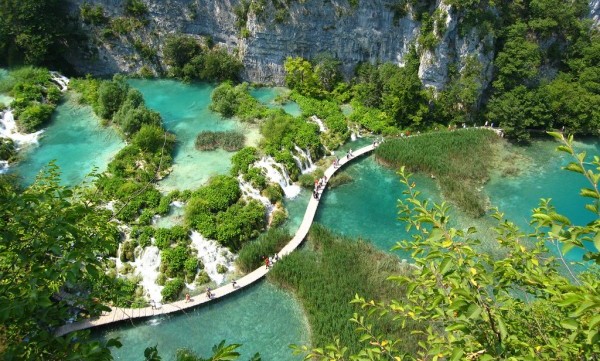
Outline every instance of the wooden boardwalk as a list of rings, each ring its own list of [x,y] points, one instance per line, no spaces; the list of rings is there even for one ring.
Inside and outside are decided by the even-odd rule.
[[[92,319],[88,319],[73,323],[64,325],[57,329],[55,333],[58,337],[71,332],[95,327],[123,321],[168,314],[191,308],[215,300],[217,300],[251,285],[265,276],[270,271],[266,267],[262,266],[246,275],[238,279],[235,288],[231,282],[212,291],[212,297],[208,298],[206,294],[195,295],[189,302],[182,300],[162,305],[158,308],[154,307],[136,308],[127,308],[113,307],[111,311],[105,313],[99,317]],[[286,246],[284,246],[278,254],[280,258],[284,257],[294,251],[302,242],[305,238],[311,226],[319,204],[319,200],[311,196],[302,223],[294,236]],[[368,145],[353,152],[353,158],[344,157],[340,159],[338,168],[331,166],[324,172],[328,182],[337,170],[350,161],[375,149],[375,145]],[[322,187],[320,193],[326,188]]]

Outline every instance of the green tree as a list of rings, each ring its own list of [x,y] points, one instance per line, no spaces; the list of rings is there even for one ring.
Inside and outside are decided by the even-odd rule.
[[[111,360],[107,345],[89,340],[87,332],[77,332],[57,338],[53,332],[68,319],[81,314],[96,315],[107,308],[94,300],[95,294],[87,292],[98,275],[104,271],[101,259],[116,252],[118,237],[114,224],[109,221],[111,214],[100,209],[77,190],[73,191],[59,185],[57,166],[51,165],[36,180],[33,185],[21,191],[5,185],[0,186],[0,308],[0,338],[2,342],[4,359],[51,360],[81,359],[98,360]]]
[[[501,90],[509,90],[521,84],[529,85],[536,80],[542,60],[540,49],[537,43],[528,40],[527,26],[523,23],[517,23],[508,30],[508,38],[503,48],[498,54],[495,63],[498,70],[497,80],[493,83],[495,88]]]
[[[526,234],[497,211],[493,216],[497,223],[494,229],[499,245],[508,256],[496,258],[475,251],[480,243],[477,228],[456,229],[450,225],[449,209],[446,204],[432,204],[421,198],[414,182],[401,168],[400,176],[407,189],[407,199],[399,201],[400,217],[414,232],[412,238],[398,243],[397,248],[411,253],[416,263],[412,275],[389,278],[407,289],[407,301],[376,302],[356,296],[352,302],[364,309],[352,317],[365,347],[353,357],[339,342],[325,348],[308,351],[307,359],[327,360],[430,359],[461,360],[465,359],[494,360],[498,359],[525,360],[594,360],[600,353],[600,281],[591,273],[573,274],[560,254],[557,258],[550,256],[546,244],[562,248],[564,253],[575,247],[586,251],[585,259],[600,264],[600,239],[598,173],[589,168],[600,169],[600,161],[597,157],[588,164],[585,153],[575,154],[571,138],[565,140],[561,134],[551,133],[562,142],[558,149],[574,156],[574,161],[565,166],[567,170],[582,174],[590,184],[579,193],[588,201],[585,207],[595,216],[594,221],[582,226],[574,224],[566,217],[558,213],[548,200],[542,200],[539,207],[533,210],[532,222],[536,232]],[[374,333],[372,324],[376,319],[392,315],[404,328],[404,320],[415,320],[427,326],[423,336],[427,339],[419,344],[417,355],[407,355],[403,350],[402,340],[390,338],[384,333]],[[585,247],[586,240],[595,244],[595,251]],[[559,270],[559,264],[567,268],[566,277]]]
[[[102,119],[112,119],[113,115],[118,111],[126,98],[129,88],[122,77],[116,77],[111,81],[102,82],[98,89],[98,96],[96,112]]]
[[[286,72],[286,77],[285,81],[287,86],[292,89],[297,91],[301,94],[306,96],[319,98],[322,94],[322,90],[320,84],[319,77],[315,72],[312,65],[309,61],[299,57],[294,58],[288,57],[283,65]]]

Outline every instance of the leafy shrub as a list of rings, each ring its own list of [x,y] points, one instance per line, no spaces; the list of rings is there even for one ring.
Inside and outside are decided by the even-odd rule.
[[[211,282],[212,281],[210,277],[206,271],[201,271],[197,276],[195,282],[196,285],[203,285]]]
[[[0,160],[11,161],[13,160],[16,155],[16,150],[15,145],[12,139],[8,138],[4,138],[0,137]]]
[[[160,286],[164,286],[167,281],[167,277],[164,273],[160,272],[156,280],[156,284]]]
[[[120,252],[120,260],[123,262],[133,261],[135,260],[134,249],[135,247],[132,241],[127,241],[122,244]]]
[[[219,264],[218,263],[216,267],[217,273],[221,274],[225,274],[228,270],[228,269],[225,265]]]
[[[175,140],[175,136],[172,134],[167,132],[159,126],[154,124],[143,124],[138,132],[132,137],[132,144],[136,146],[143,151],[152,153],[159,152],[163,149],[170,149],[174,146]]]
[[[128,94],[128,90],[129,88],[122,77],[116,77],[111,81],[106,81],[101,83],[98,89],[97,107],[95,109],[96,113],[103,119],[112,119],[112,116],[118,111]]]
[[[258,153],[257,149],[253,147],[245,147],[233,155],[231,162],[232,162],[232,167],[231,171],[233,175],[237,176],[239,173],[246,174],[250,168],[253,163],[259,160]]]
[[[50,105],[44,104],[34,104],[24,109],[19,115],[17,121],[18,126],[20,131],[27,133],[34,132],[38,130],[50,120],[54,107]]]
[[[155,245],[161,250],[169,248],[173,244],[177,243],[186,242],[189,237],[187,229],[181,226],[177,225],[170,228],[160,228],[154,231]]]
[[[243,179],[247,182],[250,182],[253,187],[259,190],[263,190],[267,185],[267,179],[265,176],[262,168],[250,167],[247,173],[243,175]]]
[[[283,190],[279,184],[271,183],[269,183],[267,187],[262,191],[262,195],[269,199],[270,202],[274,204],[275,203],[282,200],[283,198]]]
[[[148,9],[146,5],[140,0],[126,0],[125,3],[125,13],[128,15],[138,17],[143,17],[148,14]]]
[[[263,265],[263,257],[270,256],[281,250],[292,238],[288,230],[275,228],[270,228],[267,232],[260,235],[256,240],[246,243],[241,249],[236,260],[236,263],[242,272],[250,272]]]
[[[185,285],[184,281],[180,278],[175,278],[175,279],[167,281],[161,293],[164,302],[168,302],[177,300],[182,290],[184,289]]]
[[[167,277],[176,277],[184,275],[185,267],[189,256],[189,252],[186,246],[179,245],[174,248],[170,248],[166,249],[161,252],[161,271],[164,272]]]
[[[205,151],[208,150],[213,150],[220,147],[227,151],[236,151],[242,148],[245,141],[245,137],[242,133],[235,131],[202,131],[197,137],[195,143],[196,149]]]
[[[84,23],[88,24],[97,25],[102,25],[107,23],[109,19],[105,16],[103,7],[100,5],[93,6],[85,1],[80,7],[80,15]]]
[[[271,218],[271,222],[270,226],[273,227],[277,227],[281,225],[287,220],[288,216],[288,214],[285,208],[278,208],[272,213]]]

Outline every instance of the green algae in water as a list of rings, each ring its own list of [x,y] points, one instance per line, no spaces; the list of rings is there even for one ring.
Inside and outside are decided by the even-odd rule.
[[[263,281],[225,299],[211,303],[177,315],[161,317],[139,322],[134,325],[125,324],[93,332],[97,337],[105,339],[119,337],[124,346],[113,351],[116,360],[130,361],[143,359],[144,348],[156,345],[164,360],[174,360],[175,351],[180,348],[188,348],[203,356],[208,356],[213,345],[225,340],[229,343],[239,343],[243,345],[239,350],[243,360],[249,359],[254,353],[259,352],[264,360],[299,360],[303,358],[294,356],[289,348],[289,344],[307,344],[309,340],[307,325],[297,302],[288,294]]]
[[[119,135],[111,128],[102,126],[90,107],[76,104],[74,99],[68,96],[66,101],[57,107],[51,122],[42,135],[38,146],[32,145],[21,151],[22,160],[13,168],[14,172],[22,178],[22,184],[27,185],[32,184],[37,175],[50,161],[55,160],[61,171],[61,184],[72,186],[81,183],[88,174],[96,167],[100,173],[105,170],[109,161],[124,145]]]
[[[301,114],[301,110],[297,103],[292,101],[288,101],[283,104],[279,104],[275,103],[275,99],[287,90],[284,88],[278,88],[264,87],[262,88],[255,88],[250,90],[250,94],[260,102],[272,108],[281,108],[287,113],[295,117],[300,116]]]

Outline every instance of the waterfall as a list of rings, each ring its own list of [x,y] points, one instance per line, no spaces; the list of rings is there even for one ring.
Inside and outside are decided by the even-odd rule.
[[[12,139],[15,143],[18,151],[23,145],[32,144],[37,144],[39,137],[43,132],[43,130],[34,133],[24,134],[18,132],[18,128],[14,118],[13,112],[9,109],[0,114],[0,137]]]
[[[7,172],[9,168],[8,161],[2,160],[0,160],[0,174],[3,174]]]
[[[257,200],[262,203],[265,207],[267,212],[267,216],[272,212],[274,208],[269,199],[261,195],[260,192],[249,183],[245,181],[241,175],[238,178],[239,186],[245,199],[253,199]]]
[[[254,164],[256,167],[263,168],[266,172],[266,177],[271,181],[280,184],[287,198],[293,198],[299,194],[301,190],[299,186],[293,184],[284,166],[275,162],[274,158],[270,157],[264,157],[259,161]]]
[[[294,143],[294,147],[299,156],[292,154],[292,156],[303,174],[312,172],[317,168],[314,165],[310,153],[309,149],[304,150],[299,147]]]
[[[50,71],[51,76],[51,80],[58,85],[61,91],[62,92],[63,92],[67,91],[70,80],[66,77],[59,73],[55,71]]]
[[[351,141],[355,141],[357,140],[357,136],[356,133],[352,132],[351,135]]]
[[[317,124],[319,127],[320,132],[325,132],[328,130],[324,124],[322,120],[315,115],[312,115],[309,119],[313,122]]]
[[[226,266],[229,274],[235,270],[234,260],[235,262],[235,255],[226,248],[221,246],[215,241],[204,238],[200,233],[193,231],[190,237],[191,239],[191,246],[198,250],[198,258],[201,259],[204,265],[204,270],[217,285],[223,284],[226,280],[227,274],[221,274],[217,272],[217,265],[220,264]],[[194,289],[195,285],[189,283],[188,288]]]
[[[140,283],[144,288],[149,299],[150,300],[156,303],[160,303],[162,299],[161,290],[162,292],[163,286],[156,285],[156,279],[158,278],[161,259],[158,247],[154,246],[149,246],[141,250],[141,252],[131,264],[136,269],[135,273],[142,277]]]

